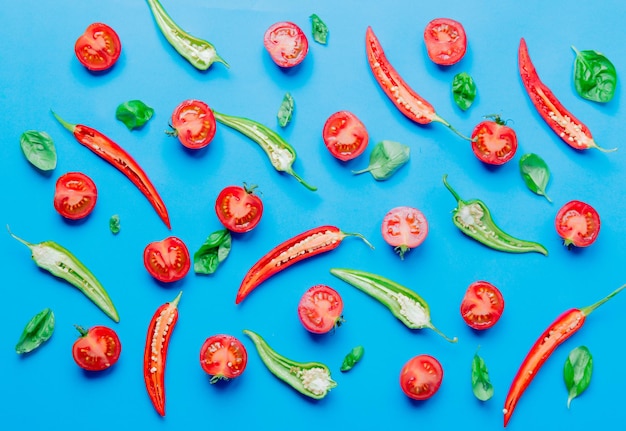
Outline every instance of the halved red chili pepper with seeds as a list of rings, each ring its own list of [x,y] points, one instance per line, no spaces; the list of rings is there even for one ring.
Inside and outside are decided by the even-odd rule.
[[[307,258],[336,249],[345,237],[352,236],[359,237],[372,248],[374,247],[359,233],[346,233],[334,226],[325,225],[308,230],[278,245],[256,262],[246,274],[241,284],[236,297],[237,305],[253,290],[264,281],[284,269]]]

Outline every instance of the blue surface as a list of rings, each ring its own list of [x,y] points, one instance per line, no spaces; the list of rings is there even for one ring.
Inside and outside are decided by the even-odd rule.
[[[588,12],[563,1],[399,2],[323,1],[309,2],[271,1],[162,0],[171,17],[190,33],[213,42],[231,69],[216,64],[206,73],[195,70],[166,43],[144,1],[20,1],[2,7],[2,56],[0,100],[3,112],[2,155],[2,222],[31,243],[53,239],[75,253],[102,281],[118,308],[122,321],[116,325],[75,290],[36,268],[27,249],[6,235],[0,235],[3,258],[3,331],[0,340],[2,387],[0,414],[5,429],[41,429],[52,425],[71,430],[223,428],[242,425],[254,429],[379,429],[422,428],[435,429],[501,429],[503,403],[514,374],[534,340],[563,310],[591,304],[625,282],[624,212],[626,157],[622,126],[626,123],[621,83],[614,100],[603,106],[577,97],[571,82],[574,56],[570,46],[601,51],[613,61],[621,78],[626,70],[624,2],[612,2]],[[620,394],[624,386],[623,364],[626,293],[594,312],[583,329],[556,351],[524,394],[508,427],[512,430],[589,428],[607,429],[626,420]],[[231,254],[214,276],[190,275],[170,287],[156,283],[146,272],[141,259],[146,244],[173,234],[186,241],[192,254],[210,233],[221,228],[212,207],[221,188],[244,182],[258,184],[266,209],[256,230],[234,238]],[[438,113],[467,135],[485,114],[500,113],[515,128],[521,145],[513,161],[497,169],[486,168],[473,155],[468,145],[440,125],[420,126],[407,120],[394,108],[373,79],[365,58],[364,34],[371,24],[390,60],[408,83],[435,106]],[[310,193],[292,178],[275,172],[259,148],[232,130],[220,126],[211,146],[193,154],[163,133],[174,108],[185,99],[196,98],[225,113],[252,118],[278,130],[275,116],[285,91],[291,91],[296,103],[294,120],[281,134],[299,151],[295,171],[320,190]],[[295,266],[266,282],[237,307],[233,300],[246,270],[272,246],[322,223],[367,236],[375,250],[350,237],[336,250]],[[536,113],[524,91],[517,70],[517,46],[524,36],[539,74],[566,106],[590,127],[601,147],[620,147],[616,153],[575,152],[554,135]],[[433,323],[445,333],[460,339],[452,345],[431,331],[409,331],[377,302],[329,274],[330,267],[365,269],[390,277],[420,293],[431,304]],[[68,121],[95,127],[125,147],[148,172],[168,207],[173,228],[169,232],[140,192],[120,173],[80,145],[51,117],[51,108]],[[543,243],[551,253],[514,255],[491,250],[462,235],[450,221],[455,202],[440,180],[445,173],[462,198],[480,198],[489,206],[496,222],[510,234]],[[148,323],[157,306],[173,299],[181,289],[180,317],[171,340],[166,374],[167,416],[161,419],[150,404],[142,378],[143,351]],[[322,361],[330,366],[338,387],[319,403],[304,398],[268,373],[242,329],[259,332],[279,352],[298,361]],[[276,21],[292,20],[310,34],[309,14],[317,13],[331,29],[327,47],[310,41],[310,54],[297,70],[278,70],[262,46],[263,31]],[[217,333],[238,335],[248,349],[249,363],[244,375],[228,384],[210,385],[197,360],[204,338]],[[123,344],[121,360],[109,371],[96,375],[83,372],[72,361],[71,348],[77,334],[73,326],[112,325]],[[295,306],[306,288],[321,282],[331,285],[343,295],[345,324],[333,334],[312,337],[299,323]],[[365,155],[344,165],[330,156],[320,137],[325,118],[341,109],[351,110],[367,125],[371,143]],[[96,210],[82,223],[66,223],[51,205],[56,177],[74,169],[90,175],[100,189]],[[106,22],[118,32],[124,49],[114,69],[104,74],[89,74],[74,57],[73,43],[91,22]],[[599,211],[603,224],[598,241],[586,250],[566,250],[554,230],[554,218],[561,205],[574,198],[588,202]],[[400,260],[381,238],[380,223],[386,211],[402,204],[422,209],[431,227],[426,242]],[[456,66],[441,68],[428,61],[421,34],[427,22],[436,17],[450,17],[464,23],[469,42],[467,55]],[[484,333],[473,332],[462,320],[458,309],[467,285],[482,278],[500,287],[507,305],[500,323]],[[398,387],[399,370],[406,361],[421,352],[436,356],[446,372],[440,391],[427,402],[411,402]],[[373,144],[386,138],[411,145],[411,161],[387,182],[375,182],[370,175],[353,176],[350,170],[365,166]],[[590,347],[596,366],[590,388],[567,409],[561,368],[569,351],[580,344]],[[44,176],[29,165],[18,146],[22,131],[45,130],[54,138],[60,162],[52,175]],[[57,316],[57,329],[49,342],[27,357],[14,354],[14,346],[29,317],[49,306]],[[553,204],[527,190],[518,173],[519,156],[534,151],[547,161],[554,175],[548,188]],[[138,98],[154,108],[155,116],[142,130],[130,132],[113,116],[118,103]],[[470,381],[471,359],[479,345],[496,391],[492,400],[482,403],[473,397]],[[478,99],[466,113],[458,110],[449,94],[452,77],[462,70],[472,74],[478,86]],[[366,348],[364,359],[348,374],[338,372],[343,356],[358,343]],[[112,236],[107,225],[111,214],[121,215],[122,233]]]

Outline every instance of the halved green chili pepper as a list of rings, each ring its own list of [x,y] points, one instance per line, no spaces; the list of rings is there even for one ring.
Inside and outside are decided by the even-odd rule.
[[[55,324],[55,318],[54,314],[50,308],[46,308],[32,317],[31,319],[25,327],[15,347],[16,353],[21,354],[30,352],[34,350],[50,338],[54,332]]]
[[[218,55],[214,46],[205,40],[193,36],[183,30],[168,14],[158,0],[146,0],[159,28],[165,37],[175,50],[199,70],[206,70],[215,62],[223,63],[227,67],[229,67],[228,63]]]
[[[537,252],[547,256],[548,252],[547,249],[539,243],[518,239],[502,231],[492,220],[490,212],[486,205],[481,201],[476,199],[467,201],[462,200],[452,187],[447,183],[447,175],[444,175],[443,180],[444,184],[457,201],[457,207],[453,211],[453,222],[463,233],[485,245],[496,250],[513,253]]]
[[[69,251],[54,241],[46,241],[34,244],[26,241],[15,235],[9,230],[10,235],[18,241],[27,246],[31,251],[33,260],[39,267],[68,282],[78,289],[103,311],[108,316],[116,322],[119,322],[119,315],[108,294],[95,276]]]
[[[275,376],[289,385],[302,394],[315,399],[323,399],[331,389],[337,386],[336,382],[332,380],[329,369],[326,365],[316,362],[301,363],[288,359],[274,351],[261,336],[249,330],[243,330],[244,334],[251,338],[263,362],[266,366]]]
[[[430,328],[450,342],[458,342],[457,336],[451,339],[444,334],[433,325],[430,318],[430,310],[428,305],[418,294],[404,286],[382,276],[358,270],[333,268],[329,271],[337,277],[369,295],[379,301],[389,309],[391,313],[410,329],[417,329]]]
[[[286,173],[292,176],[308,189],[314,191],[318,189],[308,184],[299,176],[293,171],[292,166],[296,158],[296,153],[293,147],[274,131],[256,121],[241,117],[231,116],[219,113],[214,110],[213,112],[216,120],[225,125],[241,133],[259,145],[265,152],[269,158],[272,165],[277,171]]]

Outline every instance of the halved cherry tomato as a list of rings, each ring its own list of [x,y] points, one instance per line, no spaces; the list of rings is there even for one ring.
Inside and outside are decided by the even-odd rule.
[[[504,309],[504,299],[499,289],[490,283],[485,281],[476,281],[469,286],[462,301],[460,309],[462,317],[471,328],[479,330],[483,330],[492,327],[500,318]]]
[[[81,335],[74,343],[72,352],[74,360],[81,368],[91,371],[101,371],[115,364],[119,359],[121,352],[121,344],[118,336],[113,329],[103,326],[95,326],[87,330],[79,326],[75,326]]]
[[[269,27],[265,33],[264,38],[264,45],[273,60],[278,66],[286,68],[295,66],[302,62],[308,53],[308,41],[304,33],[299,26],[291,22],[278,22]]]
[[[84,218],[92,212],[96,204],[98,194],[96,186],[92,179],[83,173],[77,172],[69,172],[62,175],[57,179],[54,198],[54,207],[59,214],[66,218],[74,220]]]
[[[298,307],[298,315],[301,322],[308,331],[319,334],[326,333],[335,327],[340,325],[342,321],[343,301],[339,293],[330,287],[325,285],[320,284],[310,288],[304,293],[299,302]]]
[[[462,24],[452,19],[446,18],[438,18],[429,22],[426,27],[424,33],[424,38],[429,58],[436,64],[447,66],[454,64],[461,60],[466,53],[467,43],[466,33]]]
[[[559,235],[564,241],[564,245],[569,247],[572,245],[579,247],[586,247],[592,244],[596,240],[599,233],[601,224],[598,212],[590,205],[580,201],[574,200],[567,203],[558,211],[555,222],[556,229]]]
[[[393,246],[395,250],[403,260],[405,253],[421,244],[425,239],[428,233],[428,223],[423,213],[419,210],[415,208],[406,206],[400,206],[392,209],[384,216],[381,228],[383,238],[389,245]]]
[[[409,397],[416,400],[424,400],[429,398],[437,392],[442,382],[443,376],[443,370],[441,365],[438,360],[429,355],[422,354],[414,357],[407,362],[403,367],[400,374],[400,385],[404,393]]]
[[[324,126],[322,135],[325,145],[333,156],[340,160],[345,161],[353,159],[363,153],[367,147],[369,135],[363,123],[352,113],[348,111],[340,111],[331,115],[327,120]]]
[[[203,370],[208,374],[212,376],[211,383],[215,383],[220,380],[236,378],[244,372],[247,364],[247,352],[243,344],[236,338],[230,335],[219,334],[208,337],[203,344],[200,351],[200,362]]]
[[[117,34],[112,28],[105,24],[101,23],[93,23],[87,27],[86,31],[78,38],[75,44],[75,52],[78,59],[87,69],[94,71],[102,71],[108,69],[114,65],[120,56],[121,50],[121,43]]]
[[[172,131],[165,132],[172,136],[177,136],[183,146],[192,149],[198,149],[206,147],[214,138],[216,130],[216,121],[213,112],[207,104],[198,100],[190,99],[183,102],[177,106],[172,115],[171,122]]]
[[[485,163],[495,165],[501,165],[512,159],[516,152],[518,147],[518,143],[516,134],[514,130],[506,125],[504,121],[498,116],[491,116],[492,120],[483,121],[476,126],[471,136],[472,140],[472,149],[477,158]]]
[[[243,233],[250,231],[260,222],[263,212],[263,204],[260,198],[254,192],[255,186],[248,187],[244,182],[244,187],[238,186],[228,186],[221,191],[216,200],[215,209],[218,218],[223,225],[232,232]]]
[[[149,273],[156,279],[162,282],[173,282],[181,279],[188,273],[191,264],[188,250],[183,241],[176,237],[171,236],[159,241],[155,241],[147,245],[144,251],[144,264]]]

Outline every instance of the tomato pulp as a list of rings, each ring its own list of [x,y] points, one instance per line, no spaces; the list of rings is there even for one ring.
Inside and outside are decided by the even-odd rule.
[[[269,27],[265,33],[264,38],[264,46],[269,53],[273,61],[280,67],[287,68],[295,66],[301,63],[308,53],[308,41],[302,29],[294,23],[286,21],[284,22],[278,22]]]
[[[95,326],[87,330],[80,327],[76,326],[81,335],[74,343],[72,352],[75,362],[82,368],[89,371],[101,371],[115,364],[119,359],[121,352],[121,344],[118,336],[113,329],[103,326]]]
[[[75,54],[83,66],[92,71],[102,71],[110,68],[116,63],[121,53],[121,43],[118,35],[112,28],[105,24],[101,23],[93,23],[87,27],[85,31],[77,40],[75,44]]]
[[[342,323],[343,301],[339,293],[330,287],[325,285],[317,285],[308,289],[301,298],[298,307],[298,315],[300,320],[303,325],[309,332],[321,334],[328,332]]]
[[[505,122],[498,116],[492,116],[493,120],[483,121],[476,126],[471,136],[472,142],[472,149],[477,158],[485,163],[493,165],[500,165],[505,163],[512,159],[516,152],[518,147],[517,135],[513,129],[505,125]]]
[[[574,200],[567,203],[558,211],[555,222],[557,232],[564,241],[565,246],[587,247],[592,244],[596,240],[599,233],[601,224],[598,212],[590,205],[580,201]]]
[[[340,111],[331,115],[327,120],[324,126],[322,134],[324,142],[327,148],[334,157],[343,161],[354,159],[364,152],[367,146],[369,137],[367,130],[362,122],[352,113],[348,111]]]
[[[441,365],[438,360],[431,356],[423,354],[414,357],[407,362],[403,367],[400,374],[400,386],[404,393],[409,397],[416,400],[424,400],[433,396],[438,390],[442,382],[443,376],[443,370]]]
[[[223,334],[219,334],[208,337],[203,344],[200,351],[200,363],[203,370],[212,377],[210,383],[214,383],[222,379],[231,379],[240,376],[245,370],[247,363],[247,352],[243,344],[236,338],[232,336]]]
[[[191,99],[183,102],[177,106],[172,115],[171,120],[171,127],[175,130],[167,133],[178,137],[182,145],[191,149],[198,149],[206,147],[211,142],[215,135],[216,129],[216,121],[213,112],[207,104],[198,100]]]
[[[173,282],[181,279],[188,273],[191,263],[190,256],[187,248],[183,241],[176,237],[171,236],[159,241],[155,241],[147,245],[144,251],[144,264],[151,276],[162,282]]]
[[[464,28],[461,23],[449,18],[438,18],[429,22],[426,27],[424,33],[424,39],[429,58],[435,63],[439,65],[448,66],[456,63],[462,59],[466,52],[467,46],[467,38]]]
[[[492,327],[500,318],[504,310],[504,299],[499,289],[490,283],[485,281],[476,281],[469,286],[462,301],[460,309],[463,318],[467,325],[474,329],[483,330]]]
[[[403,258],[405,253],[411,249],[420,245],[425,239],[428,233],[428,223],[423,213],[418,209],[406,206],[400,206],[392,209],[384,216],[381,228],[383,238],[389,245],[393,246],[395,251]]]
[[[215,209],[217,216],[220,221],[228,230],[238,233],[244,233],[249,231],[256,227],[260,221],[263,213],[263,204],[260,198],[254,192],[255,186],[248,187],[245,183],[244,186],[228,186],[221,191],[216,200]]]
[[[54,207],[59,214],[66,218],[74,220],[84,218],[92,212],[96,204],[98,194],[96,186],[92,179],[83,173],[77,172],[68,172],[57,179],[54,198]]]

